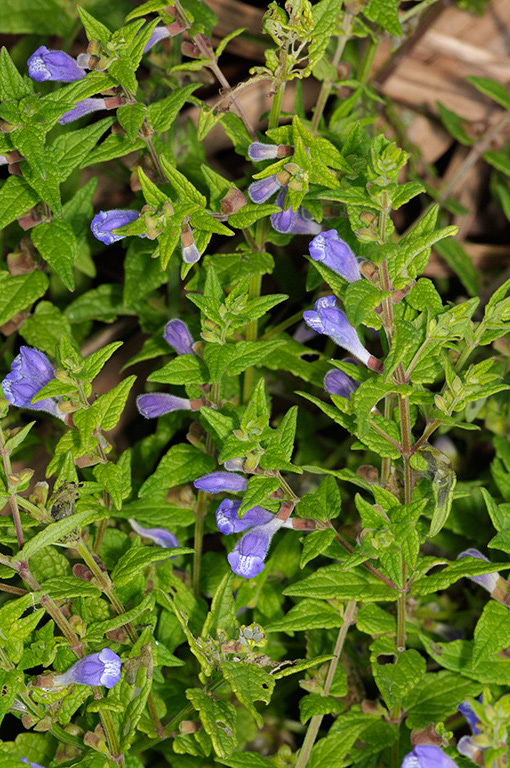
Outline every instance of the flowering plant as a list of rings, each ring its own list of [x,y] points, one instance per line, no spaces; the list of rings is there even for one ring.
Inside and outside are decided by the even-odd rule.
[[[263,9],[258,30],[233,29],[200,0],[73,3],[27,0],[0,31],[28,36],[0,54],[0,220],[4,231],[0,291],[0,494],[3,510],[0,528],[0,717],[11,730],[0,746],[0,767],[169,768],[506,768],[510,714],[510,560],[509,281],[477,273],[458,233],[457,180],[439,189],[392,105],[379,97],[380,81],[370,73],[378,45],[408,45],[409,24],[425,30],[429,1],[399,4],[398,0],[292,0]],[[483,156],[503,212],[510,212],[508,152],[503,143],[510,112],[510,98],[502,83],[476,75],[464,84],[500,110],[486,137],[474,139],[459,117],[441,107],[441,118],[461,145],[470,145],[466,171]],[[251,44],[256,53],[236,85],[225,77]],[[262,87],[268,115],[257,113],[247,87]],[[440,254],[448,263],[447,279],[432,271]]]

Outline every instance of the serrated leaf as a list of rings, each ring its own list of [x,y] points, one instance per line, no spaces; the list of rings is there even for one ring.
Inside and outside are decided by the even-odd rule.
[[[207,204],[206,199],[186,177],[166,160],[164,155],[161,159],[163,169],[169,181],[179,196],[182,202],[190,201],[204,208]]]
[[[237,745],[236,726],[236,709],[230,702],[217,700],[200,689],[193,688],[186,691],[186,696],[200,715],[200,720],[205,730],[210,737],[216,754],[220,757],[226,757],[230,755]]]
[[[267,500],[270,495],[280,487],[280,480],[276,478],[256,476],[248,480],[247,488],[244,494],[242,503],[238,511],[239,517],[242,517],[244,513],[256,506],[267,504]]]
[[[132,104],[127,104],[121,107],[117,111],[117,118],[131,141],[135,140],[147,114],[147,108],[142,104],[138,102]]]
[[[275,679],[262,669],[252,664],[244,664],[240,662],[221,662],[221,670],[225,678],[230,685],[239,701],[252,715],[260,728],[264,724],[261,716],[256,709],[254,705],[254,701],[262,701],[269,705],[275,684]]]
[[[25,180],[18,176],[10,176],[4,183],[0,191],[0,229],[4,228],[9,224],[25,214],[39,202],[39,197]]]
[[[58,576],[46,580],[40,587],[51,596],[54,600],[67,600],[79,597],[100,597],[100,591],[97,587],[74,576]]]
[[[112,34],[109,29],[95,18],[81,6],[77,7],[78,14],[87,34],[88,40],[97,40],[100,42],[105,43],[109,41]]]
[[[32,305],[34,301],[43,295],[47,290],[49,283],[47,276],[39,270],[23,275],[12,276],[7,272],[0,272],[0,325],[4,324],[18,313]]]
[[[136,150],[141,149],[145,146],[144,140],[140,138],[136,138],[132,141],[129,137],[118,134],[111,134],[95,149],[85,157],[80,166],[82,169],[96,163],[103,163],[116,158],[124,156]]]
[[[464,557],[459,560],[450,562],[439,572],[434,573],[430,575],[422,576],[415,581],[413,585],[413,590],[422,595],[425,595],[445,589],[463,577],[471,577],[477,575],[494,573],[500,570],[510,567],[508,563],[493,563],[482,560],[469,557]],[[438,564],[444,563],[445,561],[438,560]]]
[[[341,565],[335,564],[318,569],[314,574],[285,588],[283,593],[290,596],[329,599],[369,601],[395,601],[398,597],[398,591],[384,585],[378,581],[352,571],[344,571]]]
[[[426,671],[426,660],[416,649],[405,650],[397,656],[394,663],[379,664],[376,653],[372,657],[372,668],[375,680],[388,707],[392,708],[401,701],[404,695],[415,688],[423,677]]]
[[[13,62],[11,57],[6,47],[2,47],[0,51],[0,100],[14,99],[18,100],[34,92],[30,82],[23,79]],[[9,0],[0,7],[0,20],[4,13],[9,11]]]
[[[128,551],[121,556],[111,574],[112,581],[119,587],[126,585],[134,576],[142,571],[149,564],[174,556],[192,553],[194,550],[184,547],[178,547],[168,548],[141,546],[132,546]]]
[[[331,528],[329,528],[324,530],[314,531],[307,535],[304,541],[300,562],[300,569],[304,568],[307,564],[309,562],[317,557],[326,549],[327,549],[335,537],[335,531]]]
[[[356,327],[362,324],[367,325],[376,329],[380,327],[380,319],[374,312],[375,308],[380,305],[383,299],[390,295],[389,292],[380,290],[373,284],[366,280],[358,280],[352,283],[349,283],[344,294],[344,303],[347,316],[352,325]]]
[[[57,165],[59,173],[59,181],[64,181],[74,169],[80,166],[84,159],[88,157],[105,131],[113,124],[113,118],[106,118],[83,128],[70,131],[55,138],[50,147],[53,152],[53,157]]]
[[[421,680],[419,686],[407,694],[403,700],[402,704],[407,713],[406,725],[409,729],[420,728],[426,728],[430,722],[444,721],[450,716],[456,714],[459,701],[465,701],[468,696],[477,696],[481,688],[480,683],[475,683],[454,673],[447,671],[440,671],[435,673],[427,673]]]
[[[199,83],[193,83],[177,89],[163,100],[151,103],[148,108],[148,114],[150,122],[155,131],[162,133],[166,131],[170,128],[186,101],[189,101],[194,91],[199,87]]]
[[[78,512],[70,516],[49,524],[45,529],[26,542],[23,548],[12,559],[13,562],[18,562],[23,560],[27,560],[42,549],[47,547],[51,544],[59,543],[60,540],[65,538],[75,530],[80,528],[107,515],[107,510],[89,510]]]
[[[42,257],[59,276],[69,290],[74,291],[73,263],[77,255],[77,242],[71,225],[63,219],[57,219],[40,224],[33,228],[31,237]]]
[[[283,617],[272,622],[264,628],[266,633],[275,632],[306,631],[314,629],[325,629],[336,628],[342,626],[343,620],[338,610],[326,602],[310,599],[304,599],[291,608]]]
[[[123,345],[123,341],[117,341],[109,344],[93,353],[86,358],[80,372],[80,378],[86,381],[91,381],[96,377],[113,354]]]
[[[506,607],[491,599],[484,607],[482,614],[476,626],[474,633],[474,644],[472,660],[475,667],[482,661],[490,661],[499,653],[504,649],[510,647],[510,614]]]
[[[203,453],[198,449],[190,445],[181,444],[181,445],[172,446],[161,460],[156,470],[144,483],[139,493],[140,497],[152,496],[159,498],[166,496],[168,489],[191,481],[204,474],[212,472],[216,467],[216,462],[212,457]]]
[[[207,365],[198,355],[190,354],[179,355],[160,369],[149,375],[148,381],[160,383],[164,383],[176,385],[181,384],[203,384],[209,382],[209,374]]]

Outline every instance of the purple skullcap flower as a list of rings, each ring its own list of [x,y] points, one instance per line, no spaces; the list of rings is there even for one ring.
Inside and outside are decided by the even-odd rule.
[[[272,227],[278,232],[284,234],[292,233],[297,234],[317,234],[321,229],[321,225],[314,221],[308,212],[301,205],[295,212],[290,206],[286,210],[284,206],[286,191],[286,187],[280,191],[275,203],[281,207],[281,211],[270,216]]]
[[[326,392],[349,400],[352,394],[356,391],[359,386],[359,382],[355,380],[339,369],[335,369],[328,371],[324,378],[324,388]]]
[[[263,525],[275,519],[274,515],[264,508],[257,506],[247,511],[242,518],[238,518],[238,511],[242,502],[225,499],[220,504],[216,513],[216,517],[218,530],[226,535],[247,530],[255,526]]]
[[[492,594],[498,585],[499,573],[496,571],[492,573],[469,576],[467,577],[472,581],[480,585]],[[475,548],[470,548],[458,554],[457,559],[460,559],[467,556],[485,560],[486,562],[490,562],[490,560]]]
[[[74,108],[64,113],[58,121],[61,124],[66,124],[74,121],[88,114],[98,111],[106,109],[105,100],[104,98],[88,98],[78,102]]]
[[[93,219],[90,226],[92,232],[95,237],[102,242],[107,245],[122,239],[126,236],[125,235],[113,234],[113,230],[135,221],[139,218],[139,213],[135,211],[129,210],[112,209],[107,211],[100,211]]]
[[[167,343],[174,348],[179,355],[186,354],[195,354],[193,349],[194,341],[185,323],[178,318],[176,318],[171,320],[166,324],[163,335]]]
[[[150,38],[145,47],[143,53],[147,52],[155,45],[162,40],[171,36],[170,32],[166,27],[162,26],[157,26],[152,33]]]
[[[282,186],[278,180],[276,174],[270,176],[254,182],[248,187],[248,194],[253,203],[259,204],[265,202],[274,194],[279,190]]]
[[[175,535],[169,531],[163,528],[145,528],[140,525],[133,519],[129,519],[128,521],[135,532],[142,536],[149,538],[155,542],[159,547],[168,548],[178,547],[179,543]]]
[[[255,162],[271,159],[274,159],[278,157],[278,145],[267,144],[260,142],[252,142],[248,148],[248,155],[249,159]]]
[[[438,747],[434,745],[417,745],[409,754],[404,757],[401,768],[457,768],[456,763],[450,758]]]
[[[200,260],[201,256],[200,252],[194,242],[190,245],[182,247],[182,258],[185,263],[190,264],[196,263]]]
[[[30,77],[39,82],[50,80],[64,82],[73,82],[84,78],[86,74],[83,69],[77,64],[76,60],[64,52],[57,50],[50,50],[44,45],[38,48],[29,58],[27,62]]]
[[[11,405],[28,409],[45,411],[63,420],[65,416],[56,409],[60,398],[46,398],[32,403],[33,399],[43,387],[55,378],[55,372],[46,355],[37,349],[24,346],[20,346],[20,352],[11,364],[11,371],[1,383],[4,394]]]
[[[336,296],[328,296],[317,299],[313,311],[304,311],[303,316],[306,323],[312,328],[318,332],[329,336],[335,343],[353,354],[366,365],[373,368],[375,359],[370,354],[362,345],[355,330],[349,322],[344,312],[336,307]]]
[[[230,492],[236,492],[245,491],[247,487],[247,479],[242,476],[228,472],[217,471],[198,478],[194,481],[194,486],[199,490],[211,493]]]
[[[481,732],[477,725],[479,723],[479,719],[469,702],[465,701],[460,704],[457,709],[465,718],[469,724],[473,734],[476,735]]]
[[[108,648],[104,648],[101,652],[90,655],[78,661],[68,670],[64,673],[54,678],[54,685],[63,686],[72,683],[94,686],[103,685],[108,688],[112,688],[119,680],[121,675],[121,661],[119,656]]]
[[[256,576],[264,569],[266,556],[273,536],[279,528],[283,526],[283,521],[274,516],[272,520],[262,525],[258,525],[252,528],[237,542],[233,551],[228,554],[227,558],[233,572],[246,578],[252,578]]]
[[[43,768],[43,766],[40,766],[40,765],[33,762],[29,762],[26,758],[22,757],[24,758],[20,758],[21,762],[22,762],[29,765],[32,768]]]
[[[169,394],[154,392],[155,393],[143,394],[137,397],[136,402],[139,413],[146,418],[156,418],[168,413],[178,410],[191,410],[190,400]]]
[[[347,243],[339,237],[337,231],[332,229],[318,234],[309,244],[309,252],[312,259],[323,263],[349,282],[354,282],[361,279],[361,275],[356,257]]]

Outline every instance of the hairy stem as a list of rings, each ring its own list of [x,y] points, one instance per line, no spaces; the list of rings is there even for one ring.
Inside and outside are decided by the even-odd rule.
[[[16,491],[11,485],[12,468],[9,454],[6,447],[6,443],[4,433],[2,428],[0,428],[0,454],[2,458],[2,462],[7,484],[9,503],[13,519],[19,549],[22,550],[24,543],[24,538]]]
[[[353,600],[348,602],[346,607],[342,625],[340,628],[333,654],[333,658],[330,663],[323,691],[323,696],[328,696],[340,658],[342,652],[349,627],[354,623],[356,612],[356,601]],[[323,719],[323,715],[314,715],[310,721],[303,744],[299,752],[299,756],[296,764],[296,768],[305,768],[308,762],[309,758]]]

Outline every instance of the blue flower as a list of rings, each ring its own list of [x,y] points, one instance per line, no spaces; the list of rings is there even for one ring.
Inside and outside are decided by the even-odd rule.
[[[154,393],[143,394],[137,397],[136,403],[139,413],[146,418],[156,418],[168,413],[178,410],[191,410],[192,406],[189,399],[187,399],[165,393],[153,392]]]
[[[275,202],[275,204],[280,206],[281,211],[270,215],[272,227],[278,232],[284,234],[317,234],[321,229],[321,225],[314,221],[308,212],[300,205],[295,212],[290,206],[286,210],[284,207],[286,188],[283,188],[279,194]]]
[[[116,229],[132,222],[139,218],[139,213],[135,211],[129,210],[112,209],[107,211],[100,211],[93,219],[91,223],[91,230],[96,238],[107,245],[124,238],[126,236],[112,233]]]
[[[336,296],[326,296],[317,300],[313,311],[304,311],[303,316],[306,323],[317,332],[327,335],[339,346],[347,350],[368,367],[379,372],[382,368],[382,364],[367,351],[361,343],[355,330],[349,322],[344,312],[336,306]]]
[[[355,380],[339,369],[332,369],[325,374],[324,381],[324,388],[326,392],[349,400],[352,394],[356,391],[359,386],[359,382]]]
[[[24,758],[20,758],[22,762],[29,765],[30,767],[31,768],[43,768],[43,766],[40,766],[40,765],[33,762],[29,762],[26,758],[22,757]]]
[[[285,522],[263,508],[255,507],[247,511],[243,517],[239,518],[237,513],[241,503],[226,499],[219,506],[216,514],[218,530],[227,535],[234,532],[247,531],[243,537],[238,541],[233,550],[227,557],[233,572],[246,578],[253,578],[261,572],[265,565],[264,561],[268,551],[273,535],[282,527],[292,527],[292,523],[289,519]]]
[[[194,486],[199,490],[211,493],[229,492],[234,492],[245,491],[247,487],[247,481],[245,477],[231,472],[227,472],[217,471],[198,478],[194,481]]]
[[[500,578],[499,572],[495,571],[492,573],[469,576],[470,580],[480,585],[485,589],[492,594],[498,585],[498,581]],[[460,559],[469,556],[489,562],[489,559],[476,549],[474,548],[470,548],[458,554],[457,559]]]
[[[121,675],[121,661],[119,656],[108,648],[104,648],[101,652],[90,655],[78,661],[68,670],[64,673],[55,677],[53,680],[55,686],[63,686],[72,683],[94,686],[103,685],[108,688],[112,688],[119,680]]]
[[[140,525],[133,519],[129,519],[129,522],[134,531],[140,535],[153,540],[159,547],[168,548],[178,547],[179,543],[175,535],[169,531],[163,528],[145,528]]]
[[[362,278],[359,269],[356,257],[347,243],[340,238],[336,230],[328,230],[317,235],[309,244],[309,251],[311,258],[315,261],[322,262],[331,269],[349,282],[354,282]]]
[[[105,98],[87,98],[78,102],[74,108],[65,112],[63,116],[57,121],[61,124],[66,124],[74,121],[88,114],[106,109]]]
[[[253,203],[259,204],[265,202],[274,194],[281,189],[281,185],[277,178],[276,174],[272,175],[254,182],[248,187],[248,194]]]
[[[29,58],[27,62],[30,77],[39,82],[50,80],[64,82],[72,82],[82,79],[86,76],[85,72],[70,55],[58,50],[50,50],[44,45],[38,48]]]
[[[434,745],[417,745],[409,754],[404,757],[401,768],[457,768],[456,763],[450,758],[438,747]]]
[[[168,344],[174,348],[179,355],[186,354],[194,354],[193,346],[195,342],[184,322],[178,318],[176,318],[171,320],[166,324],[163,335]]]
[[[481,732],[478,727],[479,719],[470,703],[466,701],[460,704],[457,709],[465,718],[469,724],[473,734],[476,735]]]
[[[248,158],[254,162],[262,161],[270,159],[274,159],[278,157],[279,145],[273,145],[260,142],[252,142],[248,148]]]
[[[45,354],[37,349],[24,346],[20,346],[20,352],[11,365],[11,372],[4,379],[1,384],[5,396],[11,405],[28,409],[45,411],[63,420],[64,416],[56,409],[60,398],[46,398],[32,403],[33,399],[43,387],[55,378],[55,371]]]
[[[171,36],[169,30],[164,26],[157,26],[152,33],[144,49],[144,53],[148,52],[152,47],[162,40]]]

